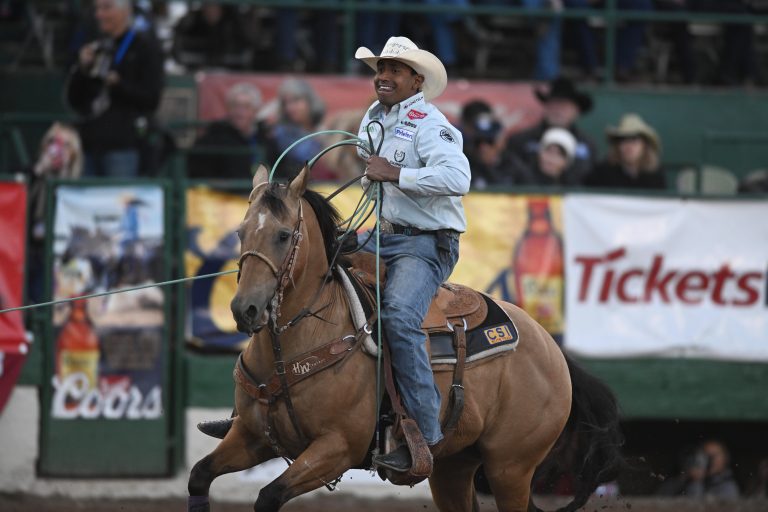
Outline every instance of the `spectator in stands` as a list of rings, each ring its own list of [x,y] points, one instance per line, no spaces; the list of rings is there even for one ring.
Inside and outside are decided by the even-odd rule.
[[[489,109],[476,115],[472,120],[469,140],[464,139],[464,152],[468,159],[472,170],[471,185],[473,189],[484,189],[490,186],[498,186],[511,185],[513,181],[511,156],[504,149],[504,142],[502,136],[502,125]]]
[[[568,130],[561,128],[549,128],[543,135],[539,142],[536,161],[531,165],[518,159],[514,160],[511,165],[514,183],[519,185],[542,186],[576,186],[581,184],[580,177],[574,173],[572,168],[577,148],[577,142],[574,136]]]
[[[533,127],[509,138],[507,144],[507,151],[524,165],[532,169],[537,163],[539,152],[539,145],[543,135],[549,128],[556,127],[567,129],[574,136],[577,142],[572,166],[570,170],[573,183],[581,183],[584,177],[592,170],[597,155],[595,146],[591,139],[576,126],[577,119],[591,110],[592,106],[592,98],[587,94],[576,89],[575,84],[566,78],[560,77],[551,82],[548,91],[538,89],[534,92],[543,105],[543,118],[540,123]]]
[[[469,160],[475,147],[475,140],[477,129],[477,123],[478,117],[488,115],[493,116],[493,109],[485,100],[476,99],[468,102],[463,106],[460,114],[460,118],[457,127],[461,132],[464,143],[464,152]]]
[[[83,156],[80,138],[74,127],[56,122],[50,127],[42,138],[37,159],[29,175],[29,196],[28,269],[42,269],[44,265],[46,227],[46,203],[48,182],[54,179],[76,179],[81,176],[83,165]],[[28,294],[32,303],[44,300],[43,286],[44,282],[43,272],[29,272]]]
[[[305,136],[319,131],[325,114],[325,104],[307,81],[291,78],[282,83],[278,92],[278,96],[280,104],[278,120],[269,130],[267,138],[267,148],[269,161],[273,163],[295,142]],[[325,140],[319,136],[306,140],[295,146],[284,156],[275,174],[281,177],[288,178],[296,174],[305,163],[309,161],[326,147]],[[337,178],[336,173],[324,165],[321,160],[312,168],[312,177],[316,180],[332,180]]]
[[[458,57],[454,30],[454,26],[463,20],[463,15],[458,12],[452,11],[450,12],[434,12],[426,14],[427,20],[431,29],[433,42],[432,46],[436,49],[436,55],[443,63],[449,74],[456,72],[458,65]],[[470,4],[469,0],[421,0],[421,2],[429,6],[437,6],[442,5],[469,8]]]
[[[660,140],[655,130],[642,119],[639,115],[630,113],[623,116],[617,127],[609,127],[606,131],[610,147],[606,160],[597,165],[593,172],[586,178],[585,185],[595,187],[622,188],[666,189],[666,180],[659,163],[661,145]]]
[[[760,76],[755,48],[754,33],[752,24],[740,24],[728,23],[723,25],[723,46],[718,67],[716,83],[720,85],[735,85],[758,82],[763,78]],[[698,0],[697,4],[700,10],[730,14],[739,14],[746,15],[759,8],[760,2],[745,0]]]
[[[382,11],[361,11],[358,17],[358,34],[357,39],[360,46],[367,47],[376,53],[380,52],[388,38],[393,34],[400,33],[401,16],[399,12],[395,11],[390,12]],[[395,5],[399,4],[401,0],[362,0],[361,4],[376,4]],[[361,64],[361,70],[365,66]],[[365,69],[367,75],[367,66]]]
[[[674,46],[680,71],[680,77],[683,83],[688,84],[694,83],[696,79],[696,65],[693,53],[693,38],[688,28],[688,24],[684,21],[674,22],[668,24],[669,34]],[[657,10],[677,13],[690,11],[696,3],[696,0],[655,0],[654,6]]]
[[[338,26],[338,11],[327,9],[309,12],[307,27],[312,39],[306,41],[300,40],[302,12],[295,8],[277,9],[277,29],[276,33],[277,43],[277,51],[280,58],[279,69],[283,71],[307,71],[328,73],[337,71],[340,51],[340,45],[339,40],[341,32]],[[304,63],[300,58],[299,50],[303,50]]]
[[[248,179],[253,164],[259,164],[264,158],[264,129],[257,122],[261,101],[261,94],[258,88],[248,83],[240,82],[229,88],[226,94],[226,118],[210,123],[203,134],[195,141],[187,166],[188,177],[196,178]]]
[[[646,25],[645,21],[625,21],[618,27],[616,42],[616,78],[620,81],[628,81],[634,78],[637,57],[644,43]],[[595,36],[586,19],[581,19],[576,22],[577,35],[585,74],[589,77],[595,77],[599,62]],[[654,9],[652,0],[617,0],[616,4],[619,10],[644,11],[650,11]],[[565,6],[571,8],[584,9],[603,5],[603,0],[564,0]]]
[[[154,36],[133,28],[131,0],[95,0],[95,16],[104,38],[87,44],[80,49],[78,62],[72,71],[66,87],[66,96],[70,105],[81,117],[79,129],[85,153],[84,174],[88,176],[136,177],[140,170],[140,152],[147,142],[147,136],[153,124],[153,115],[158,107],[163,87],[163,52]]]
[[[561,31],[562,21],[560,17],[554,17],[541,20],[537,24],[537,49],[536,62],[533,76],[534,80],[550,81],[556,78],[560,72]],[[548,8],[556,12],[563,11],[563,0],[520,0],[521,5],[534,9],[543,9]]]
[[[237,7],[232,5],[225,5],[215,2],[205,2],[199,7],[191,10],[179,20],[174,29],[172,54],[179,63],[190,68],[211,67],[222,67],[242,69],[249,67],[252,56],[252,40],[249,36],[242,16]]]
[[[657,495],[672,496],[682,495],[690,497],[703,497],[708,496],[726,499],[735,499],[739,497],[740,492],[730,467],[730,458],[727,448],[720,442],[713,440],[709,440],[700,445],[692,454],[685,458],[683,465],[683,472],[664,481],[657,491]]]

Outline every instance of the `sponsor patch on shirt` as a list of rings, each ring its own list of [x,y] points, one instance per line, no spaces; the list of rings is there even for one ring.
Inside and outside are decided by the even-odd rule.
[[[404,121],[406,120],[402,121],[401,122],[402,125],[414,128],[418,127],[417,126],[416,124],[410,121]]]
[[[444,140],[450,143],[455,143],[455,140],[453,136],[450,132],[450,131],[446,129],[442,129],[440,132],[440,137]]]
[[[413,142],[414,132],[409,130],[403,129],[405,128],[396,127],[394,133],[395,137],[399,138]]]
[[[394,154],[394,158],[396,162],[402,162],[405,158],[405,152],[406,151],[396,150]]]
[[[419,111],[414,109],[411,109],[411,110],[407,112],[407,117],[412,120],[417,119],[421,119],[425,118],[428,114]]]

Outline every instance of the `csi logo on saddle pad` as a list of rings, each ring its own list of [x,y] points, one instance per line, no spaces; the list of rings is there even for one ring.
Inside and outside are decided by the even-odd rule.
[[[502,325],[483,330],[483,333],[487,341],[491,345],[495,345],[502,342],[507,341],[513,340],[515,336],[511,331],[508,325]]]
[[[498,304],[487,296],[482,295],[488,307],[488,311],[485,319],[480,325],[466,332],[466,340],[467,344],[466,359],[468,363],[482,359],[503,352],[516,349],[519,342],[519,336],[518,331],[512,320]],[[429,338],[432,364],[456,364],[457,356],[451,333],[430,333]]]

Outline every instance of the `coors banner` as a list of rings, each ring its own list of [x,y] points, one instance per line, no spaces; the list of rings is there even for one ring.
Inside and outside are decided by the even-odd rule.
[[[54,370],[51,415],[59,419],[152,419],[160,417],[163,411],[162,390],[164,360],[163,327],[165,322],[164,293],[161,288],[150,288],[57,305],[54,310]],[[54,259],[54,299],[61,299],[163,281],[164,202],[162,189],[155,186],[124,186],[102,187],[62,186],[56,192]]]

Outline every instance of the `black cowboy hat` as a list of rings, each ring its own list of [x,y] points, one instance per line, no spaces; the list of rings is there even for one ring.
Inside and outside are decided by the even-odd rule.
[[[582,113],[586,113],[591,110],[593,102],[591,96],[586,93],[578,91],[572,81],[564,77],[558,77],[551,82],[547,92],[539,88],[535,92],[536,97],[542,102],[545,103],[551,99],[556,98],[569,100],[574,102],[579,108]]]

